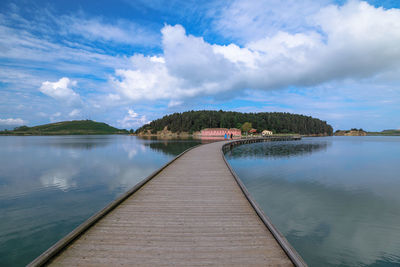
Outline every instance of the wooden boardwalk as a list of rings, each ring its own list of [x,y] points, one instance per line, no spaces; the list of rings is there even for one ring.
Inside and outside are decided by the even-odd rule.
[[[218,142],[199,146],[185,153],[93,225],[81,235],[49,261],[44,263],[56,266],[114,266],[118,265],[167,266],[293,266],[292,262],[258,215],[239,186],[224,160],[221,148],[224,142]]]

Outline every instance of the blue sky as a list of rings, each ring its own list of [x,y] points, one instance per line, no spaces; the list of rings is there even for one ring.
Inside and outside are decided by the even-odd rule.
[[[400,1],[329,1],[262,0],[254,1],[160,1],[0,1],[0,127],[10,129],[22,124],[33,125],[64,120],[91,119],[127,129],[134,128],[167,114],[189,110],[218,109],[248,112],[279,111],[309,115],[328,121],[335,129],[362,128],[367,130],[400,129]]]

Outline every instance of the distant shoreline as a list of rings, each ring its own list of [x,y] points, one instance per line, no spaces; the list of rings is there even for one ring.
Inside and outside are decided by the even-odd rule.
[[[371,132],[365,131],[361,129],[357,130],[358,129],[353,129],[349,130],[339,130],[335,131],[334,135],[337,136],[400,136],[400,130],[384,130],[380,132]]]
[[[22,133],[15,133],[11,132],[0,132],[0,136],[66,136],[89,135],[119,135],[136,136],[142,138],[152,138],[152,137],[156,138],[177,139],[186,139],[190,138],[197,139],[205,139],[201,135],[184,133],[186,134],[178,134],[174,133],[165,135],[166,134],[132,134],[123,132],[119,133],[100,133],[96,132],[76,133],[44,133],[40,134]],[[392,133],[370,132],[366,132],[366,135],[331,135],[334,136],[400,136],[400,133]],[[330,135],[301,135],[303,137],[326,137]],[[263,137],[260,135],[246,136],[244,134],[241,138],[251,138]],[[274,134],[274,136],[287,135],[298,135],[300,134]],[[215,136],[214,139],[223,139],[224,137]]]
[[[54,136],[79,135],[131,135],[128,133],[49,133],[37,134],[11,133],[4,133],[0,132],[0,136]]]
[[[387,133],[389,134],[372,132],[367,132],[367,136],[400,136],[400,133],[389,133],[391,134]]]
[[[128,130],[122,129],[118,129],[109,125],[105,123],[97,122],[90,120],[77,120],[73,121],[66,121],[47,124],[30,127],[26,126],[21,126],[17,127],[12,130],[8,130],[0,131],[0,135],[19,136],[38,136],[61,135],[95,135],[118,134],[129,134]]]

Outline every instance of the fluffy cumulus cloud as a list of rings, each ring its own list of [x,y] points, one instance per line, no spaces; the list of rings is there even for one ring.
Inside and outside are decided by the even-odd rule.
[[[15,126],[22,125],[26,123],[27,122],[20,118],[8,118],[6,119],[0,119],[0,125],[6,125]]]
[[[210,44],[200,37],[188,35],[183,27],[179,25],[172,26],[166,25],[162,30],[162,42],[163,54],[157,57],[152,56],[136,55],[131,58],[131,68],[117,69],[114,76],[110,81],[120,95],[132,101],[166,99],[173,105],[185,99],[198,96],[227,94],[247,89],[270,90],[286,88],[290,86],[313,86],[335,80],[369,78],[387,71],[400,71],[400,51],[398,47],[400,40],[400,10],[376,8],[365,2],[351,1],[342,6],[332,5],[316,10],[306,11],[313,14],[308,17],[308,27],[301,28],[301,32],[278,31],[257,39],[252,39],[241,46],[234,44],[224,45]]]
[[[131,58],[133,69],[120,69],[116,70],[116,74],[117,78],[112,79],[112,84],[117,88],[118,92],[132,100],[144,100],[170,99],[173,103],[177,103],[177,99],[192,97],[202,94],[203,95],[212,94],[232,88],[232,81],[229,76],[235,72],[236,67],[227,59],[221,54],[214,53],[213,47],[201,38],[187,35],[183,27],[179,25],[174,26],[166,26],[162,29],[163,41],[162,39],[164,54],[162,57],[136,55]],[[225,85],[223,81],[228,82]]]
[[[116,77],[111,79],[111,83],[117,90],[120,94],[132,100],[154,100],[160,98],[168,98],[173,97],[175,90],[179,89],[177,79],[169,74],[163,57],[149,57],[142,55],[136,55],[131,58],[132,64],[132,69],[117,69],[115,73]],[[118,97],[112,94],[110,97],[117,99]]]
[[[75,104],[81,104],[81,100],[80,96],[71,88],[76,86],[78,82],[74,81],[73,81],[66,77],[62,77],[59,81],[55,82],[46,81],[42,83],[41,87],[39,89],[42,93],[51,97],[61,102],[72,105]]]
[[[124,128],[136,128],[146,123],[148,123],[148,121],[144,115],[142,116],[141,116],[133,110],[132,109],[128,109],[128,113],[122,120],[118,120],[119,125]]]

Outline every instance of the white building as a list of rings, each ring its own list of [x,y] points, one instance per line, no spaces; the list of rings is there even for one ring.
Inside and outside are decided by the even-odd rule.
[[[268,130],[263,130],[262,132],[262,136],[273,135],[273,132]]]

